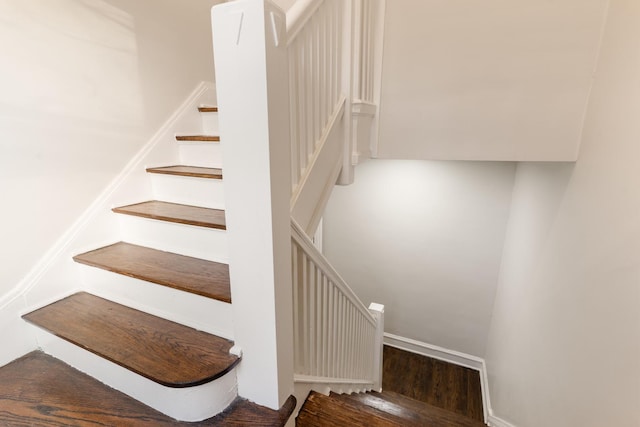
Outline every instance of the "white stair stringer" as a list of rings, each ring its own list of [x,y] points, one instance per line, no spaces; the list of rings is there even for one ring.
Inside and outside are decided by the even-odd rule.
[[[230,340],[234,340],[231,304],[138,279],[130,277],[87,265],[79,264],[82,277],[85,284],[83,289],[92,294],[132,308]]]
[[[149,406],[177,420],[190,422],[201,421],[214,416],[224,410],[237,396],[236,367],[216,380],[198,386],[182,388],[171,388],[159,384],[51,334],[35,326],[30,326],[36,335],[39,346],[45,353],[64,361],[71,366]]]
[[[124,214],[120,214],[118,219],[121,231],[122,241],[159,250],[211,261],[228,263],[228,238],[226,230],[196,226],[153,219]]]
[[[224,209],[224,187],[222,179],[214,179],[153,173],[148,174],[151,180],[154,198],[156,200],[203,207],[219,209]]]
[[[206,167],[215,168],[222,168],[222,157],[220,143],[216,142],[185,142],[179,141],[179,153],[182,165]]]

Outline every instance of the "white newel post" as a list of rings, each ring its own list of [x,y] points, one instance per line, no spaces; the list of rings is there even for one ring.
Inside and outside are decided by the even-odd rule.
[[[274,5],[263,0],[240,0],[215,6],[212,10],[213,33],[225,193],[235,343],[244,353],[238,369],[238,391],[241,396],[257,403],[274,409],[280,407],[293,391],[293,353],[290,224],[290,194],[289,89],[285,14]]]
[[[375,348],[373,356],[373,377],[374,381],[373,390],[378,391],[382,391],[383,360],[384,321],[384,305],[375,303],[371,303],[369,307],[369,312],[373,315],[376,320],[375,345]]]

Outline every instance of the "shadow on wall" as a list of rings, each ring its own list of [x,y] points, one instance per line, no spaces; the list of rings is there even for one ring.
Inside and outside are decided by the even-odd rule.
[[[484,355],[508,218],[515,173],[515,162],[456,162],[404,160],[372,160],[358,166],[354,185],[334,189],[324,217],[324,248],[327,256],[365,304],[373,300],[386,306],[385,331],[397,335],[480,357]]]
[[[28,0],[17,2],[0,2],[0,41],[4,64],[0,86],[3,95],[0,104],[2,116],[40,122],[44,119],[65,121],[72,120],[90,121],[87,125],[105,124],[132,125],[138,122],[142,113],[134,22],[130,15],[102,0],[47,0]]]

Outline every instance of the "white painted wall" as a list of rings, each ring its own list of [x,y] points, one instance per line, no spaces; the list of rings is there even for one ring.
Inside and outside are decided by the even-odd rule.
[[[640,120],[640,3],[634,0],[612,0],[595,84],[590,102],[579,159],[575,166],[524,164],[518,167],[510,222],[508,228],[504,257],[486,355],[492,404],[495,415],[520,427],[547,426],[580,427],[612,426],[629,427],[640,425],[640,204]]]
[[[382,91],[378,154],[380,158],[465,160],[575,160],[603,21],[605,0],[518,1],[496,0],[473,1],[463,0],[391,0],[386,2]]]
[[[209,10],[216,0],[185,2],[174,0],[34,0],[0,1],[0,47],[3,65],[0,70],[0,126],[2,133],[0,140],[0,184],[3,206],[0,227],[0,259],[4,260],[0,275],[0,298],[16,285],[62,234],[80,215],[201,80],[213,80],[213,67]]]
[[[297,0],[273,0],[271,1],[284,11],[288,11],[291,7],[296,1]]]
[[[358,166],[354,185],[334,189],[324,217],[324,251],[331,262],[365,304],[373,301],[385,305],[385,331],[394,334],[482,357],[484,353],[509,211],[515,168],[514,163],[400,161],[394,160],[373,160]]]

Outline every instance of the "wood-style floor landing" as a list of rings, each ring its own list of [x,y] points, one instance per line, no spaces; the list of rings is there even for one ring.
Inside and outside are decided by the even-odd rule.
[[[478,371],[394,348],[389,346],[385,346],[383,356],[383,390],[397,393],[416,400],[480,421],[484,421],[480,377]]]
[[[33,352],[1,368],[0,371],[0,426],[7,427],[40,426],[46,427],[79,426],[157,427],[176,426],[180,427],[231,426],[254,426],[261,427],[284,426],[295,406],[295,398],[291,397],[278,412],[238,399],[223,413],[204,421],[195,423],[178,422],[74,369],[60,361],[41,352]]]

